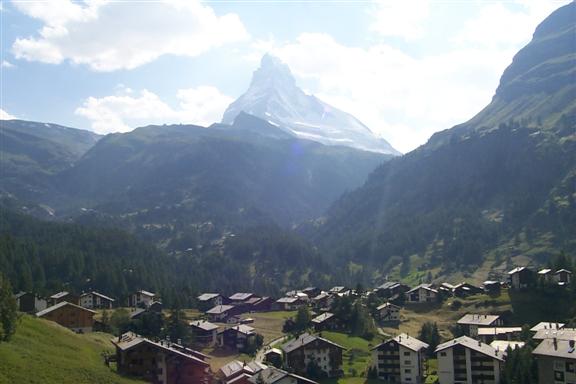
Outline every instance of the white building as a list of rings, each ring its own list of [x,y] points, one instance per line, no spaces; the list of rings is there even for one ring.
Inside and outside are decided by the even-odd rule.
[[[533,354],[537,361],[538,367],[538,383],[548,383],[561,384],[576,383],[576,338],[568,340],[562,340],[555,337],[550,339],[545,339],[534,349]]]
[[[408,303],[432,303],[437,302],[438,296],[438,290],[432,288],[431,284],[421,284],[405,293],[405,301]]]
[[[491,346],[466,336],[463,336],[439,345],[435,351],[437,355],[438,363],[438,370],[439,382],[442,384],[474,384],[478,383],[489,384],[498,384],[500,381],[500,376],[504,361],[504,353]]]
[[[429,345],[417,339],[406,334],[402,334],[394,338],[386,341],[372,349],[372,360],[377,372],[377,377],[382,380],[395,383],[412,383],[416,384],[423,383],[425,379],[425,351]]]
[[[157,300],[154,293],[143,290],[140,290],[128,296],[128,305],[131,307],[146,307],[150,306],[153,302]]]
[[[84,293],[80,296],[80,305],[85,308],[93,309],[98,308],[98,309],[103,308],[109,309],[112,308],[115,300],[109,297],[94,291],[90,292]]]
[[[498,315],[476,314],[467,314],[458,320],[457,324],[461,325],[464,329],[465,334],[470,337],[474,338],[478,336],[478,327],[496,327],[502,325],[502,321]]]

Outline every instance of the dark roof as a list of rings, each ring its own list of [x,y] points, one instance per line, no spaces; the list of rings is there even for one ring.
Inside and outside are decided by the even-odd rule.
[[[433,286],[430,284],[421,284],[417,286],[408,291],[407,293],[411,293],[416,291],[420,289],[425,289],[436,293],[439,292],[435,289],[431,287]]]
[[[205,312],[208,314],[221,314],[226,312],[234,308],[234,306],[228,305],[218,305]]]
[[[251,378],[247,380],[251,383],[259,383],[259,379],[265,384],[273,384],[287,377],[291,378],[295,378],[299,384],[301,383],[314,384],[319,384],[316,382],[311,380],[285,371],[274,367],[268,367],[251,377]]]
[[[75,304],[64,301],[59,303],[36,313],[36,317],[41,317],[57,309],[61,308],[65,306],[71,306],[78,309],[85,311],[91,312],[91,313],[95,314],[96,312],[86,308],[79,306]]]
[[[324,338],[313,335],[307,333],[303,333],[299,338],[293,340],[286,343],[282,346],[282,350],[286,353],[288,353],[298,349],[311,343],[317,340],[321,340],[322,341],[330,344],[343,350],[345,350],[345,348],[331,341]]]

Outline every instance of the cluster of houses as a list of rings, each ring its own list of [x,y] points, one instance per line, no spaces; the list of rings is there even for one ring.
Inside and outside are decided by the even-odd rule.
[[[524,343],[518,340],[521,329],[517,327],[503,327],[500,317],[496,315],[468,314],[459,320],[458,324],[463,325],[466,334],[462,336],[438,345],[434,351],[438,366],[437,371],[440,384],[474,383],[499,384],[508,349],[522,348]],[[576,383],[576,353],[574,345],[576,340],[576,329],[566,329],[562,323],[539,323],[532,328],[533,338],[539,341],[539,346],[532,352],[538,363],[539,383]],[[429,345],[407,334],[401,334],[384,342],[373,348],[373,365],[378,379],[393,383],[424,383],[426,362]]]
[[[36,315],[36,317],[47,319],[79,333],[91,332],[102,325],[94,319],[95,309],[112,309],[115,304],[115,299],[94,291],[86,292],[79,295],[66,291],[62,291],[45,298],[41,297],[35,293],[21,292],[14,295],[19,311]],[[131,314],[131,318],[136,318],[144,312],[154,310],[161,310],[161,303],[156,294],[140,290],[129,295],[126,300],[128,305],[135,308]]]
[[[508,272],[511,288],[518,290],[527,288],[537,283],[564,286],[570,285],[572,280],[572,272],[566,269],[553,270],[549,268],[541,269],[537,271],[525,266],[521,266],[515,268]]]

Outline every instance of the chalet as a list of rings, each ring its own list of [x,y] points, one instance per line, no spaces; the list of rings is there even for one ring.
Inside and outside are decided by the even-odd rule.
[[[212,381],[209,364],[205,360],[206,356],[187,348],[164,341],[155,342],[128,331],[120,337],[111,340],[116,347],[117,371],[121,374],[138,377],[155,384],[208,384]]]
[[[526,267],[517,267],[508,272],[510,285],[512,289],[518,290],[526,288],[530,286],[534,283],[534,272],[530,269]]]
[[[257,335],[254,328],[243,324],[240,324],[224,330],[218,334],[218,342],[219,346],[231,348],[235,350],[242,351],[254,343]]]
[[[48,306],[53,306],[59,303],[63,302],[67,302],[72,303],[78,305],[79,303],[79,296],[71,293],[67,291],[61,291],[49,297],[47,303]]]
[[[128,296],[128,307],[146,307],[150,306],[153,302],[157,301],[157,297],[154,293],[143,290],[140,290],[133,293]]]
[[[225,297],[218,293],[203,293],[197,297],[198,304],[200,309],[204,310],[220,305],[227,304]]]
[[[318,384],[317,382],[295,374],[284,371],[275,367],[267,367],[267,368],[254,375],[248,379],[248,383],[253,384]]]
[[[91,332],[94,326],[94,319],[93,319],[95,312],[72,303],[65,302],[61,302],[36,313],[37,317],[56,322],[62,326],[70,329],[78,333]]]
[[[229,297],[229,300],[230,304],[235,305],[239,305],[244,303],[249,299],[256,296],[252,293],[236,293]]]
[[[270,365],[277,367],[282,367],[283,359],[283,355],[282,350],[281,350],[277,348],[269,348],[271,349],[267,349],[264,353],[264,362]]]
[[[435,350],[438,362],[438,371],[439,383],[446,384],[466,383],[471,384],[476,383],[495,384],[499,383],[504,361],[504,357],[503,353],[489,345],[466,336],[462,336],[439,345]]]
[[[229,384],[248,383],[247,379],[248,379],[262,370],[267,368],[267,366],[256,361],[249,362],[249,363],[233,360],[220,368],[216,374],[217,383],[222,384]]]
[[[453,296],[458,297],[466,297],[468,296],[482,293],[483,291],[484,290],[479,287],[475,286],[466,282],[463,282],[453,286],[452,292]]]
[[[402,334],[378,345],[372,349],[373,359],[373,365],[376,369],[378,379],[393,383],[408,383],[423,384],[425,379],[425,352],[429,345],[417,339],[406,334]]]
[[[229,305],[219,305],[214,307],[207,311],[206,310],[206,315],[209,317],[210,321],[221,322],[225,322],[227,318],[236,315],[238,310],[235,306]]]
[[[477,338],[483,342],[489,344],[495,340],[512,341],[519,340],[522,331],[522,327],[481,327],[477,329]]]
[[[312,298],[320,294],[321,292],[321,290],[319,288],[315,287],[307,287],[302,290],[303,294],[304,293],[310,298]]]
[[[565,285],[570,284],[571,280],[572,272],[568,270],[564,269],[560,269],[554,273],[554,281],[557,283],[561,285]]]
[[[343,347],[324,338],[304,333],[298,338],[287,343],[282,346],[285,358],[285,365],[299,375],[305,375],[310,362],[314,361],[323,372],[329,377],[338,377],[342,375],[342,357]]]
[[[33,293],[27,292],[21,292],[13,296],[16,301],[18,310],[21,312],[32,313],[32,314],[47,308],[47,300],[44,299]]]
[[[324,313],[319,315],[312,319],[311,321],[316,331],[335,330],[339,329],[341,325],[339,320],[334,314],[329,312]]]
[[[463,327],[465,335],[475,338],[474,337],[478,336],[478,329],[481,327],[496,327],[502,325],[502,321],[498,315],[471,314],[467,314],[458,320],[457,324],[461,325]]]
[[[269,311],[271,310],[274,303],[274,300],[270,297],[263,297],[259,298],[257,297],[255,298],[251,298],[249,301],[249,308],[250,312],[264,312]]]
[[[348,288],[344,286],[334,286],[336,287],[332,287],[328,292],[329,294],[337,296],[346,296],[350,294],[351,292],[352,291]]]
[[[534,340],[538,340],[553,339],[555,338],[559,340],[576,340],[576,328],[562,328],[558,330],[550,329],[541,329],[537,331],[533,337]]]
[[[91,292],[80,294],[80,306],[91,309],[112,309],[115,300],[109,297],[94,291]]]
[[[384,303],[376,308],[377,312],[377,317],[379,321],[384,322],[396,322],[400,321],[400,311],[401,307],[398,306],[391,303]]]
[[[194,341],[200,344],[209,346],[213,346],[217,343],[218,326],[214,324],[204,320],[197,320],[189,322],[190,328],[191,326],[191,331],[194,336]]]
[[[551,284],[554,283],[554,274],[552,269],[547,268],[539,270],[538,273],[538,280],[543,283]]]
[[[438,301],[439,295],[438,290],[434,289],[431,284],[421,284],[405,293],[405,301],[408,303],[433,303]]]
[[[497,295],[500,293],[501,289],[501,282],[497,281],[490,280],[484,281],[482,286],[485,293],[489,295]]]
[[[538,383],[576,383],[576,338],[572,338],[568,340],[564,340],[556,338],[542,340],[540,344],[533,350],[532,354],[536,359],[538,367]]]
[[[296,297],[285,297],[278,299],[275,303],[274,307],[280,310],[288,311],[292,311],[296,310],[300,307],[306,305],[306,302],[302,301],[300,298]]]
[[[398,296],[402,295],[411,289],[410,287],[404,284],[397,282],[385,282],[385,283],[376,288],[376,293],[381,297],[389,299]]]
[[[530,331],[535,333],[541,330],[557,330],[561,329],[566,325],[563,323],[541,322],[540,322],[531,328]]]
[[[312,298],[312,304],[317,308],[329,308],[332,304],[334,300],[332,296],[328,293],[326,292],[322,292],[316,296]]]
[[[438,288],[439,293],[444,297],[449,297],[453,295],[454,284],[453,286],[452,284],[445,282],[444,282],[440,284]]]

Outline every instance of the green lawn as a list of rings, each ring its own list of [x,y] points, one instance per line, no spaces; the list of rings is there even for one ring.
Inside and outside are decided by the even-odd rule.
[[[346,350],[343,354],[343,368],[345,377],[337,380],[330,380],[322,381],[323,384],[335,383],[342,384],[355,384],[377,382],[375,381],[366,379],[366,372],[370,365],[372,357],[370,349],[381,341],[380,337],[376,337],[370,341],[360,337],[352,336],[342,333],[324,331],[321,336],[346,348]]]
[[[113,347],[109,340],[112,336],[107,334],[97,333],[78,335],[54,323],[28,316],[23,316],[15,334],[11,341],[0,343],[0,383],[38,384],[97,383],[108,384],[114,383],[123,384],[143,382],[122,377],[118,375],[104,364],[101,353],[105,351],[111,352]]]

